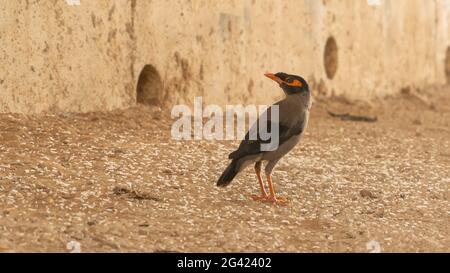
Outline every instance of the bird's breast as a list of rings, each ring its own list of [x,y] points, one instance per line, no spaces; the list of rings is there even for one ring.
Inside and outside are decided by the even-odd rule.
[[[292,136],[292,137],[281,144],[279,146],[276,150],[268,152],[264,154],[262,159],[264,160],[268,160],[268,161],[280,158],[284,156],[298,144],[301,138],[302,134],[301,132],[300,134]]]

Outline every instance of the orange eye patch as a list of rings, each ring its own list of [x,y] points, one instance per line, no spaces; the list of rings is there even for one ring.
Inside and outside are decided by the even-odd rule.
[[[289,86],[296,87],[301,87],[302,85],[302,84],[298,79],[297,81],[296,79],[291,82],[292,83],[284,82],[284,83]]]

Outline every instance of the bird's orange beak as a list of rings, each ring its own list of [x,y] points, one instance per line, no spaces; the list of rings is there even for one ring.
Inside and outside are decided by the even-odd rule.
[[[296,79],[291,82],[286,82],[281,79],[275,75],[271,73],[266,73],[265,76],[275,81],[279,84],[284,84],[288,86],[295,87],[301,87],[303,86],[302,82]]]
[[[279,78],[273,74],[271,73],[265,73],[264,75],[269,78],[275,81],[279,84],[281,84],[283,81]]]

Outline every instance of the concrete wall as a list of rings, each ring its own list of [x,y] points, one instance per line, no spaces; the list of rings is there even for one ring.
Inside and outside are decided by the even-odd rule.
[[[81,6],[69,6],[65,0],[0,0],[0,112],[36,113],[43,111],[73,111],[80,112],[130,107],[136,103],[136,88],[141,71],[145,66],[150,67],[151,75],[145,75],[151,82],[140,88],[166,105],[183,102],[191,103],[195,95],[203,95],[205,103],[269,103],[282,95],[275,85],[263,76],[264,72],[282,71],[302,75],[309,80],[315,92],[345,96],[350,99],[368,99],[395,93],[405,86],[421,87],[431,84],[442,84],[446,82],[445,62],[447,49],[450,45],[450,0],[381,0],[381,6],[369,6],[366,0],[237,0],[233,1],[187,0],[154,1],[138,0],[80,0]],[[337,69],[332,80],[327,77],[324,61],[325,44],[331,35],[336,42]],[[330,65],[336,64],[332,55]],[[152,81],[161,81],[152,87]]]

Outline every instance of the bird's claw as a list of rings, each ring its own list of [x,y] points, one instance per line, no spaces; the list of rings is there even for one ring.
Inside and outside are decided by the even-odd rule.
[[[288,203],[286,198],[281,197],[269,196],[268,200],[266,201],[269,202],[280,205],[284,206],[288,205],[286,204]]]
[[[270,197],[267,195],[252,195],[251,198],[255,201],[263,201],[261,202],[267,201]]]

